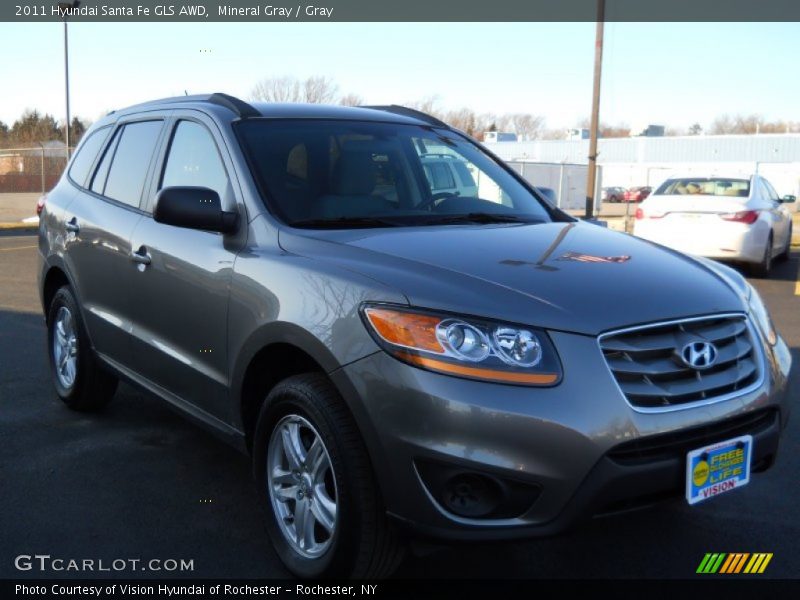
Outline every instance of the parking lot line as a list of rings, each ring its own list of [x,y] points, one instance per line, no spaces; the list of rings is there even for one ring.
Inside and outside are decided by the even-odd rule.
[[[800,296],[800,262],[798,262],[798,272],[797,272],[795,288],[794,293],[796,296]]]
[[[5,252],[17,250],[30,249],[38,247],[35,245],[28,245],[26,246],[22,246],[7,248],[0,248],[0,252]]]

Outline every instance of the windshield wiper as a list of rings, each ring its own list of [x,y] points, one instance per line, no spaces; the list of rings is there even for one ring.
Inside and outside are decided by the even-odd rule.
[[[433,219],[427,220],[422,224],[429,225],[452,224],[465,223],[489,224],[500,223],[539,223],[543,222],[541,219],[521,217],[516,215],[478,212],[473,213],[452,215],[445,215]]]
[[[289,223],[291,227],[322,229],[372,228],[375,227],[398,227],[402,224],[393,220],[374,217],[340,217],[329,219],[311,219],[294,221]]]

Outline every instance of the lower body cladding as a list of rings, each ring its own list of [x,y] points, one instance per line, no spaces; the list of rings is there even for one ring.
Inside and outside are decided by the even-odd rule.
[[[760,263],[763,259],[770,230],[769,226],[761,222],[751,225],[733,222],[724,222],[715,215],[710,219],[684,219],[665,217],[663,224],[661,220],[644,220],[636,223],[634,235],[687,254],[737,262]],[[778,240],[775,240],[775,248],[778,249]]]
[[[381,351],[334,372],[334,380],[348,398],[361,425],[388,513],[419,534],[442,539],[507,539],[554,534],[585,518],[633,508],[684,495],[686,452],[742,435],[753,435],[752,471],[768,469],[776,455],[780,433],[787,420],[786,385],[790,362],[784,341],[765,352],[764,376],[756,389],[721,402],[708,402],[668,412],[640,413],[627,403],[606,363],[595,338],[563,333],[550,333],[563,364],[563,379],[558,386],[537,388],[470,381],[426,371],[404,364]]]

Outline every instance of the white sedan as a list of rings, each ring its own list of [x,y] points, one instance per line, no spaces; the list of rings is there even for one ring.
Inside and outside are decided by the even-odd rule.
[[[774,259],[787,257],[790,250],[792,231],[792,215],[785,204],[795,202],[795,196],[779,197],[770,183],[757,173],[742,177],[702,177],[692,176],[668,178],[637,209],[634,230],[635,235],[682,252],[715,259],[747,263],[755,276],[767,277]]]

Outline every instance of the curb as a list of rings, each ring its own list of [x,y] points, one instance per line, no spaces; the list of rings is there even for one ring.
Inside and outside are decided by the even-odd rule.
[[[0,222],[0,231],[29,231],[33,232],[38,231],[39,227],[39,223],[34,223],[12,222],[8,223]]]

